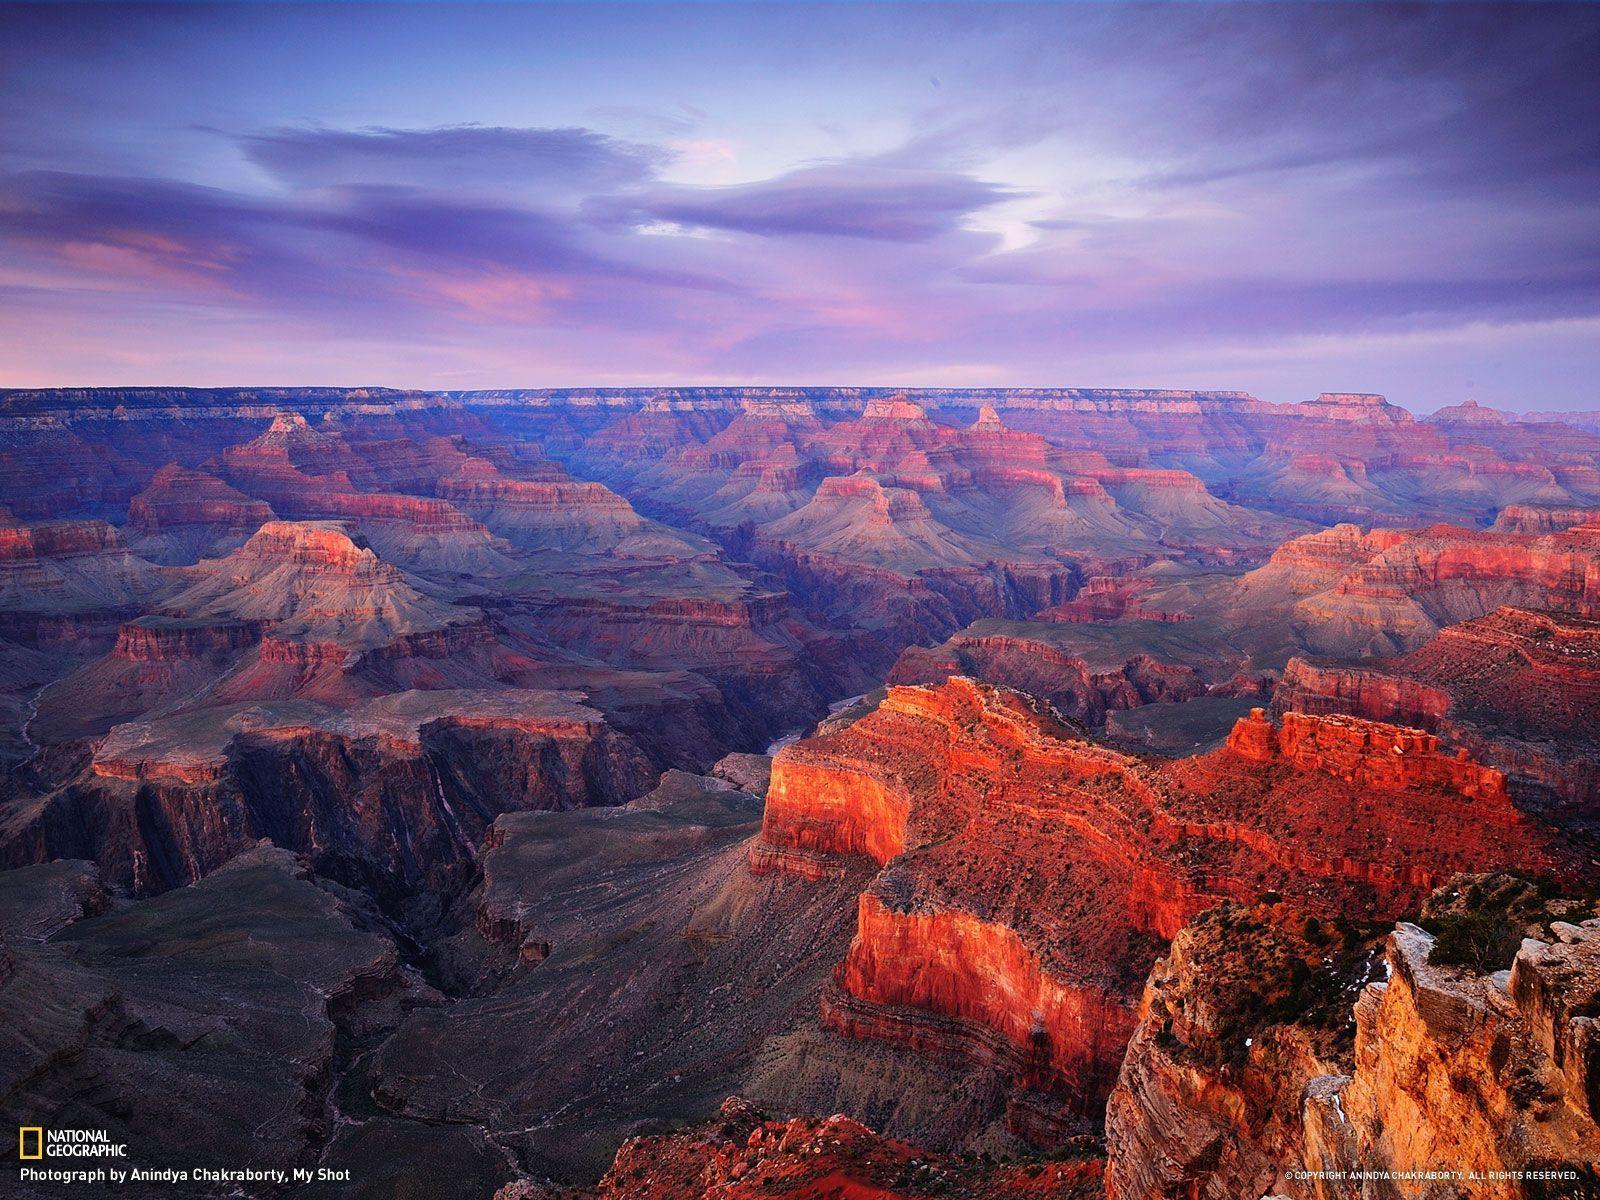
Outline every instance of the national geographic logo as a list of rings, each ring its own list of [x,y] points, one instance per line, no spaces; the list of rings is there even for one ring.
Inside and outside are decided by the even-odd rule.
[[[54,1129],[33,1126],[18,1128],[18,1158],[23,1161],[36,1161],[62,1159],[126,1159],[127,1145],[113,1142],[107,1130]]]

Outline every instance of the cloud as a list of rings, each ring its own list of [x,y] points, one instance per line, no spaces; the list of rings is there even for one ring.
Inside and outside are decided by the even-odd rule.
[[[248,38],[236,19],[116,21],[87,56],[73,30],[110,16],[23,23],[22,43],[0,52],[20,80],[1,101],[0,237],[0,284],[29,288],[19,308],[78,316],[78,349],[160,320],[172,351],[264,321],[338,357],[353,337],[425,368],[429,346],[464,373],[494,364],[568,369],[567,382],[625,378],[912,378],[925,363],[987,364],[1010,382],[1123,382],[1135,377],[1182,385],[1167,365],[1247,388],[1264,362],[1286,378],[1293,347],[1309,347],[1352,386],[1384,387],[1357,365],[1395,369],[1409,346],[1444,379],[1458,379],[1450,330],[1524,330],[1507,344],[1530,356],[1536,324],[1568,364],[1560,388],[1593,387],[1581,382],[1578,324],[1600,311],[1600,6],[1358,5],[1021,5],[999,23],[980,7],[752,8],[734,28],[695,9],[656,8],[648,31],[603,36],[599,12],[496,11],[494,45],[426,9],[395,9],[385,27],[414,51],[379,57],[363,110],[384,123],[340,128],[347,100],[304,68],[306,37],[325,29],[319,61],[339,58],[349,29],[321,10],[260,9]],[[167,37],[193,55],[196,95],[164,87],[173,57]],[[458,77],[507,81],[541,70],[541,89],[460,89]],[[1539,366],[1506,357],[1502,377]]]
[[[624,324],[627,309],[655,313],[668,296],[686,291],[725,293],[739,288],[720,275],[663,255],[619,255],[585,223],[564,215],[395,187],[342,187],[290,198],[253,196],[167,180],[30,172],[0,177],[0,246],[80,284],[144,289],[153,295],[309,314],[360,325],[425,319],[452,308],[514,322],[589,321],[610,310]],[[537,299],[519,313],[516,298]]]
[[[248,159],[283,181],[297,187],[361,184],[408,184],[427,187],[528,186],[557,193],[612,189],[649,180],[669,155],[654,146],[620,140],[585,128],[515,128],[475,125],[459,125],[422,129],[370,128],[351,130],[316,128],[278,128],[237,138]]]
[[[961,174],[937,171],[890,168],[857,161],[809,167],[755,183],[712,188],[660,187],[629,195],[593,198],[585,210],[600,224],[642,226],[659,223],[694,229],[711,229],[774,237],[818,236],[921,243],[958,229],[969,215],[1017,195],[1011,189]]]

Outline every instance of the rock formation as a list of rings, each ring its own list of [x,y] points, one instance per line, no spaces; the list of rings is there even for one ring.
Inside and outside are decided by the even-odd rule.
[[[567,694],[543,692],[408,691],[338,708],[306,701],[226,705],[119,725],[97,745],[86,769],[35,801],[12,808],[0,826],[0,854],[9,865],[68,857],[93,859],[108,880],[142,893],[196,881],[260,838],[306,854],[320,872],[391,899],[423,888],[450,891],[471,868],[485,829],[503,811],[620,803],[646,789],[653,774],[637,746]]]
[[[1589,886],[1597,798],[1600,439],[1581,422],[1523,421],[1464,404],[1420,421],[1376,395],[1337,393],[1276,405],[1240,393],[1066,389],[661,388],[423,393],[371,388],[0,390],[0,866],[0,1027],[10,1030],[12,1115],[116,1128],[164,1160],[183,1138],[258,1157],[265,1138],[302,1165],[358,1164],[373,1194],[483,1197],[510,1180],[525,1196],[595,1182],[606,1196],[1084,1197],[1100,1187],[1091,1138],[1108,1106],[1106,1189],[1118,1197],[1344,1196],[1293,1169],[1331,1164],[1410,1168],[1434,1156],[1512,1170],[1593,1159],[1588,909],[1551,910],[1516,963],[1446,960],[1505,949],[1454,874],[1512,867],[1544,875],[1533,890]],[[1402,926],[1382,989],[1382,933],[1414,917],[1439,938],[1440,958]]]
[[[1504,605],[1560,610],[1581,616],[1600,616],[1600,529],[1582,525],[1540,535],[1470,530],[1442,525],[1409,532],[1374,530],[1364,535],[1354,526],[1343,526],[1285,544],[1265,567],[1242,577],[1227,604],[1236,621],[1259,619],[1281,606],[1283,596],[1294,596],[1291,618],[1300,644],[1313,653],[1347,656],[1404,653],[1431,639],[1443,626],[1485,615]]]
[[[1600,655],[1600,621],[1556,612],[1503,608],[1484,617],[1444,628],[1433,640],[1404,656],[1361,665],[1295,658],[1289,663],[1273,703],[1277,712],[1343,713],[1425,729],[1510,774],[1515,781],[1547,792],[1573,813],[1592,813],[1600,802]]]
[[[129,502],[127,523],[135,550],[152,561],[170,564],[192,563],[202,558],[221,557],[239,546],[275,515],[266,501],[254,500],[206,472],[184,468],[174,463],[158,470],[147,487]]]
[[[496,1192],[496,1200],[643,1200],[693,1200],[714,1196],[731,1200],[829,1200],[843,1196],[888,1200],[1092,1200],[1100,1194],[1098,1161],[1007,1166],[974,1163],[926,1151],[882,1137],[849,1117],[773,1119],[735,1096],[724,1102],[717,1119],[693,1130],[668,1136],[639,1137],[624,1143],[594,1193],[576,1192],[519,1181]]]
[[[1177,703],[1206,694],[1210,685],[1194,665],[1166,663],[1148,653],[1138,653],[1117,664],[1114,647],[1079,648],[1074,638],[1061,647],[1050,626],[979,622],[934,648],[912,647],[903,652],[887,679],[892,684],[935,684],[958,674],[1000,684],[1049,701],[1059,714],[1092,728],[1104,725],[1107,713],[1153,703]]]
[[[859,902],[856,938],[823,1004],[824,1022],[839,1031],[1002,1064],[1018,1090],[1010,1100],[1013,1126],[1049,1140],[1104,1098],[1134,1024],[1134,997],[1163,943],[1213,900],[1279,889],[1320,917],[1405,912],[1454,870],[1517,862],[1571,867],[1558,838],[1512,806],[1501,773],[1441,751],[1431,735],[1349,718],[1289,717],[1277,728],[1257,709],[1218,751],[1196,758],[1153,764],[1093,745],[1017,695],[957,677],[936,688],[895,687],[868,717],[778,752],[753,866],[823,880],[856,855],[883,867]]]
[[[1424,919],[1438,934],[1401,922],[1380,952],[1359,926],[1333,927],[1279,907],[1213,910],[1181,935],[1146,987],[1141,1016],[1107,1114],[1107,1200],[1168,1197],[1207,1200],[1270,1194],[1301,1200],[1340,1200],[1393,1195],[1515,1198],[1587,1194],[1600,1161],[1600,1125],[1595,1122],[1591,1012],[1600,982],[1600,926],[1586,903],[1534,900],[1527,884],[1505,877],[1460,877],[1429,902]],[[1517,941],[1511,930],[1528,920],[1541,936]]]
[[[1224,903],[1182,930],[1146,982],[1135,1030],[1106,1110],[1107,1200],[1178,1198],[1222,1200],[1278,1194],[1301,1195],[1288,1176],[1305,1161],[1305,1132],[1299,1115],[1308,1084],[1343,1070],[1352,1059],[1349,1007],[1375,966],[1377,951],[1359,925],[1336,926],[1300,916],[1285,905],[1238,906]]]

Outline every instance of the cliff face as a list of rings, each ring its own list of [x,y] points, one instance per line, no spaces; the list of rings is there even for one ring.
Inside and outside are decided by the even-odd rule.
[[[1373,1197],[1466,1195],[1504,1200],[1588,1193],[1600,1155],[1592,1011],[1600,989],[1600,920],[1584,919],[1590,905],[1548,901],[1533,920],[1544,936],[1502,946],[1439,940],[1415,925],[1399,924],[1380,951],[1360,930],[1310,922],[1282,907],[1213,910],[1184,932],[1151,977],[1107,1118],[1107,1197],[1192,1200],[1273,1194],[1300,1200],[1362,1200]],[[1442,930],[1459,931],[1464,895],[1529,893],[1524,885],[1500,879],[1458,879],[1428,906]],[[1465,944],[1488,957],[1484,965],[1451,965]],[[1456,1178],[1429,1178],[1429,1171],[1458,1171]]]
[[[108,516],[138,490],[142,472],[138,464],[109,446],[81,436],[65,419],[52,413],[0,417],[0,506],[27,520],[82,515]]]
[[[686,1200],[713,1195],[728,1200],[836,1200],[920,1200],[941,1196],[951,1200],[1093,1200],[1099,1193],[1099,1164],[1095,1161],[1017,1166],[980,1164],[922,1150],[881,1136],[849,1117],[772,1119],[736,1096],[724,1102],[716,1120],[684,1133],[633,1138],[623,1144],[594,1194],[597,1200]],[[586,1200],[587,1195],[518,1181],[498,1191],[495,1200]]]
[[[595,713],[556,693],[411,692],[333,710],[306,701],[216,708],[161,720],[123,724],[99,744],[89,769],[9,822],[0,851],[11,866],[69,856],[94,860],[108,880],[142,893],[192,883],[262,837],[308,856],[321,871],[389,898],[422,888],[449,892],[469,869],[484,831],[499,812],[619,803],[645,789],[653,775],[643,754]]]
[[[1232,1200],[1276,1194],[1300,1195],[1289,1175],[1304,1159],[1304,1133],[1299,1116],[1302,1097],[1310,1081],[1348,1067],[1351,1056],[1345,1020],[1351,995],[1361,986],[1374,958],[1366,944],[1346,950],[1315,924],[1316,943],[1307,939],[1304,920],[1282,906],[1238,907],[1226,904],[1201,916],[1176,937],[1167,956],[1153,968],[1140,1004],[1137,1023],[1106,1111],[1107,1200]]]
[[[1400,925],[1389,940],[1387,982],[1370,983],[1355,1007],[1357,1027],[1354,1072],[1322,1081],[1308,1092],[1305,1104],[1307,1164],[1321,1170],[1376,1168],[1402,1172],[1428,1171],[1442,1164],[1476,1174],[1471,1194],[1507,1200],[1546,1194],[1546,1181],[1516,1179],[1515,1172],[1551,1170],[1570,1174],[1576,1186],[1595,1186],[1594,1164],[1600,1161],[1600,1129],[1595,1120],[1596,1045],[1590,1015],[1600,990],[1600,922],[1561,927],[1556,943],[1525,940],[1509,972],[1487,976],[1429,965],[1433,939],[1415,926]],[[1353,1186],[1332,1182],[1309,1193],[1322,1198],[1361,1196]]]
[[[1407,655],[1362,666],[1292,659],[1273,700],[1276,712],[1343,713],[1404,724],[1439,734],[1446,742],[1504,770],[1521,786],[1552,795],[1562,807],[1582,815],[1600,803],[1600,621],[1553,612],[1503,608],[1482,618],[1447,627],[1435,639]]]
[[[1291,717],[1274,727],[1260,709],[1239,724],[1227,747],[1202,757],[1153,764],[1091,744],[1014,694],[957,677],[936,688],[895,687],[867,717],[784,749],[775,757],[761,842],[751,851],[752,866],[818,879],[838,876],[852,855],[884,866],[860,901],[856,938],[824,1002],[824,1021],[837,1031],[980,1061],[1012,1079],[1013,1128],[1052,1139],[1104,1099],[1134,1023],[1137,989],[1164,942],[1213,901],[1278,889],[1321,918],[1405,912],[1455,870],[1496,863],[1567,864],[1556,838],[1511,805],[1500,772],[1443,752],[1428,734],[1350,718]],[[1055,1098],[1055,1115],[1030,1099],[1036,1093]]]
[[[1114,989],[1074,983],[1048,967],[1010,925],[965,912],[896,910],[880,891],[861,897],[855,939],[837,976],[838,992],[824,996],[823,1024],[849,1036],[875,1037],[938,1055],[971,1057],[1009,1073],[1023,1090],[1075,1096],[1079,1108],[1091,1111],[1106,1086],[1107,1063],[1118,1058],[1134,1024],[1125,999]],[[1012,1113],[1014,1132],[1030,1132],[1027,1113]]]

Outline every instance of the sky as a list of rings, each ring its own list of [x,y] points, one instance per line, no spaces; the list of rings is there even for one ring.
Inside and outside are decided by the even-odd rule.
[[[0,386],[333,384],[433,388],[702,384],[1239,388],[1278,401],[1329,391],[1378,391],[1420,412],[1469,398],[1514,410],[1600,407],[1600,5],[828,3],[62,5],[0,6]]]

